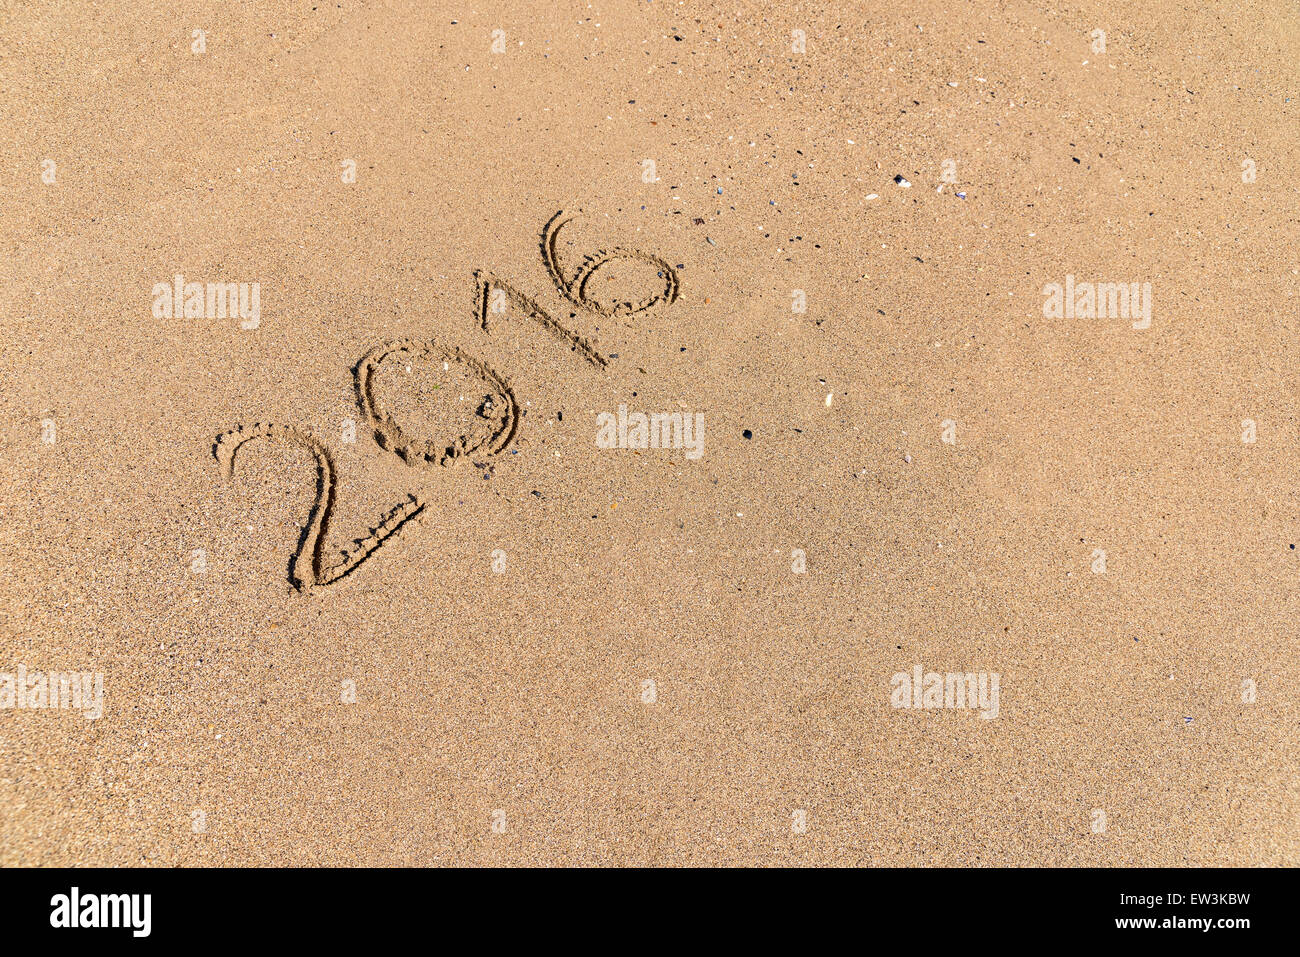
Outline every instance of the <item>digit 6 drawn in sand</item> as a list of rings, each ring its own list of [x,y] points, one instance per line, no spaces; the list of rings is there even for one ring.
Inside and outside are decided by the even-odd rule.
[[[450,467],[472,454],[498,455],[514,441],[520,424],[520,406],[508,381],[488,366],[455,346],[407,339],[376,345],[353,367],[357,400],[378,445],[413,468]],[[330,560],[325,549],[338,490],[337,471],[328,447],[309,432],[291,426],[260,423],[247,427],[237,427],[219,435],[212,450],[227,479],[233,479],[237,452],[255,439],[309,451],[316,461],[316,497],[289,567],[289,580],[302,593],[326,587],[355,571],[386,542],[425,512],[428,503],[421,488],[384,514],[378,524]],[[557,235],[571,219],[561,209],[544,226],[541,237],[542,262],[560,294],[576,307],[605,317],[632,314],[675,301],[680,287],[677,272],[663,258],[621,246],[587,255],[571,278],[565,276],[557,254]],[[455,363],[459,372],[487,391],[459,435],[447,440],[419,439],[403,428],[381,398],[375,383],[389,361],[399,362],[409,373],[414,365],[441,362],[445,372]],[[475,316],[482,329],[489,332],[488,315],[505,309],[489,309],[489,294],[494,290],[596,368],[605,369],[610,361],[587,340],[552,317],[542,306],[508,282],[480,269],[475,278]],[[617,259],[641,260],[657,267],[664,287],[645,299],[604,302],[592,296],[587,285],[598,270]]]

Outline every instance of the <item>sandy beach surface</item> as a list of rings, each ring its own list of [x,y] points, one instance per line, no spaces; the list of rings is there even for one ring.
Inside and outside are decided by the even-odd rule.
[[[1276,865],[1300,863],[1300,496],[1300,187],[1300,14],[1293,4],[1183,2],[772,4],[741,2],[19,2],[0,5],[0,271],[0,865]]]

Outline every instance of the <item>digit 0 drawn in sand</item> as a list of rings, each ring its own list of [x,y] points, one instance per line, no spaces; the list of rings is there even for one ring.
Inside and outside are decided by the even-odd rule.
[[[377,444],[413,467],[431,465],[452,466],[476,452],[496,456],[512,443],[520,426],[520,405],[507,379],[456,346],[406,339],[376,345],[353,368],[356,397]],[[247,443],[259,439],[279,445],[307,449],[317,461],[317,496],[290,564],[289,579],[304,594],[330,585],[355,571],[386,542],[425,511],[427,503],[418,490],[387,513],[376,528],[340,552],[337,560],[327,562],[325,548],[337,492],[336,468],[327,447],[308,432],[290,426],[259,423],[248,428],[238,427],[219,435],[212,451],[228,478],[233,478],[236,453]],[[661,257],[620,246],[586,255],[571,278],[565,276],[557,254],[557,235],[571,220],[560,210],[542,227],[541,244],[543,263],[558,291],[570,303],[588,312],[607,317],[635,314],[677,299],[679,287],[677,271]],[[514,285],[484,270],[475,270],[475,319],[484,331],[489,331],[489,314],[505,312],[489,303],[493,289],[585,360],[603,371],[610,362],[586,338],[567,328]],[[664,287],[645,299],[603,301],[589,292],[589,282],[601,268],[620,258],[656,266]],[[420,374],[440,364],[460,388],[441,390],[441,384],[419,384]],[[442,417],[429,426],[432,438],[417,438],[409,420],[440,411]],[[393,388],[392,379],[398,379],[396,400],[385,401],[384,392]]]
[[[325,446],[310,434],[290,426],[259,423],[247,428],[239,427],[218,436],[213,451],[227,479],[233,479],[236,454],[247,443],[260,439],[275,444],[306,449],[314,456],[317,468],[317,494],[297,549],[291,559],[289,576],[296,589],[304,592],[331,584],[354,571],[389,538],[424,510],[424,504],[414,495],[390,510],[376,527],[365,536],[355,540],[352,550],[342,550],[337,562],[326,562],[325,545],[336,498],[337,482],[333,460]]]
[[[444,467],[482,448],[489,454],[496,454],[508,445],[517,431],[519,419],[518,403],[508,383],[489,367],[455,347],[444,347],[432,341],[421,343],[404,340],[376,346],[353,369],[358,400],[379,446],[398,455],[408,465],[435,462]],[[482,386],[492,390],[475,402],[473,416],[464,431],[450,442],[430,439],[416,442],[394,418],[376,392],[376,375],[385,364],[396,364],[410,372],[412,363],[442,362],[444,371],[455,362],[477,376]]]

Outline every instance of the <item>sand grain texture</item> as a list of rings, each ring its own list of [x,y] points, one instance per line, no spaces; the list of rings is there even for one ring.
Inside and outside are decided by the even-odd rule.
[[[1295,864],[1300,861],[1298,400],[1300,15],[1291,4],[1083,3],[1049,11],[1033,4],[486,3],[9,3],[0,10],[3,289],[0,365],[0,669],[102,671],[105,715],[0,709],[0,865],[702,864]],[[508,448],[412,465],[380,447],[358,401],[354,368],[380,342],[453,345],[502,376],[524,412]],[[291,427],[327,447],[337,481],[325,552],[331,561],[411,494],[424,510],[333,585],[295,590],[289,568],[318,492],[310,451],[250,442],[227,481],[212,450],[219,433],[264,422]],[[639,250],[672,266],[676,298],[639,311],[587,309],[561,295],[542,258],[542,229],[560,209],[574,217],[555,245],[567,277],[595,250]],[[596,416],[619,408],[703,414],[705,454],[598,449]],[[1000,674],[1000,714],[891,708],[891,675],[924,669]],[[1153,322],[1043,316],[1045,284],[1079,280],[1151,283]],[[261,319],[154,317],[152,288],[178,273],[195,282],[259,282]],[[390,404],[419,425],[472,417],[481,395],[441,394],[436,366],[410,372],[420,392]],[[625,260],[592,273],[592,302],[638,302],[664,278],[651,260]],[[513,296],[484,329],[476,314],[476,270],[506,281],[564,328],[548,329]],[[609,360],[590,362],[564,332]]]

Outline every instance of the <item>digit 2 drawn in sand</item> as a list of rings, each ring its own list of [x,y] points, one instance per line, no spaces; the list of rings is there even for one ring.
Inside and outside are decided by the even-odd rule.
[[[367,535],[354,541],[352,549],[342,551],[339,560],[327,563],[324,550],[337,491],[336,473],[332,458],[322,443],[309,433],[289,426],[259,423],[248,428],[237,427],[219,436],[213,453],[222,465],[227,478],[233,478],[235,455],[248,442],[261,439],[277,444],[307,449],[315,457],[317,468],[317,494],[297,549],[291,560],[289,578],[300,592],[332,584],[357,568],[389,538],[424,510],[425,504],[413,495],[388,512]]]
[[[507,379],[455,346],[407,339],[376,345],[354,367],[356,397],[377,444],[412,468],[451,467],[472,454],[497,455],[513,442],[520,424],[519,404]],[[379,523],[331,560],[325,550],[338,489],[337,469],[327,447],[311,433],[291,426],[260,423],[247,427],[237,427],[219,435],[212,450],[227,479],[233,479],[237,452],[247,443],[258,440],[311,452],[316,464],[316,497],[289,567],[289,580],[302,593],[329,586],[356,570],[387,541],[424,513],[428,504],[420,488],[384,514]],[[574,274],[567,278],[558,257],[557,236],[570,221],[561,209],[544,226],[541,236],[542,262],[560,294],[575,307],[603,316],[630,315],[676,301],[680,283],[675,269],[661,257],[620,246],[586,255]],[[386,371],[396,365],[410,373],[415,366],[433,366],[441,361],[443,372],[453,371],[471,382],[471,391],[482,395],[469,416],[457,409],[460,421],[438,423],[445,434],[417,439],[414,428],[399,423],[398,415],[419,412],[420,398],[385,402],[382,393]],[[475,272],[475,320],[489,333],[489,314],[504,316],[507,301],[590,364],[604,370],[610,362],[589,340],[566,327],[515,285],[482,269]],[[644,299],[603,301],[590,293],[589,282],[600,269],[619,258],[655,265],[664,287]]]

